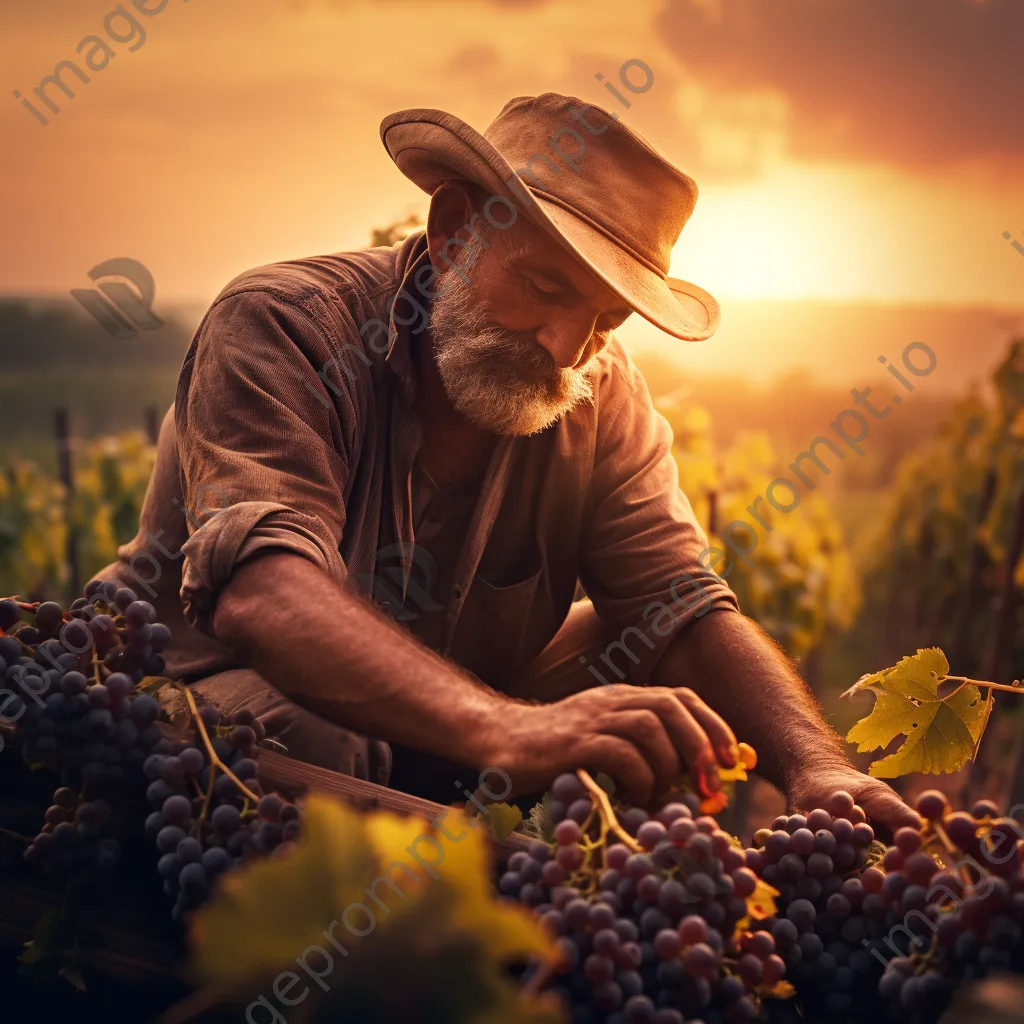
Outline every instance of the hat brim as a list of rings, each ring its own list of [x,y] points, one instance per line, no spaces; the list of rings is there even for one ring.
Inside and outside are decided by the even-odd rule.
[[[402,173],[430,195],[446,181],[456,178],[470,179],[510,202],[575,257],[602,282],[649,322],[677,339],[701,342],[715,333],[720,323],[720,308],[713,296],[695,284],[656,273],[593,225],[530,188],[485,137],[455,116],[432,108],[399,111],[383,120],[380,131],[384,146]],[[493,216],[495,224],[512,219],[507,207],[496,207]]]

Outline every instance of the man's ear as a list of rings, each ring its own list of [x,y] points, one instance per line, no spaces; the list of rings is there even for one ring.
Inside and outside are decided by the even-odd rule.
[[[478,223],[482,218],[476,208],[476,187],[472,183],[460,180],[452,180],[441,185],[432,195],[427,219],[426,236],[431,263],[441,276],[451,269],[466,281],[465,270],[474,263],[480,249],[488,249],[488,244],[478,230]]]

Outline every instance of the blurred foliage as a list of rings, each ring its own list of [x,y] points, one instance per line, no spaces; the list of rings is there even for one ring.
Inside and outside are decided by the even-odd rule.
[[[262,986],[274,973],[307,963],[306,973],[319,979],[288,1019],[298,1024],[313,1024],[344,1019],[366,1022],[416,1021],[433,1024],[556,1024],[563,1019],[557,999],[527,995],[508,978],[507,967],[533,959],[549,965],[559,956],[550,936],[526,907],[496,899],[491,881],[492,866],[487,832],[458,810],[448,809],[440,829],[424,820],[380,811],[362,814],[327,796],[313,794],[304,804],[302,837],[287,855],[254,862],[226,875],[212,902],[198,912],[190,927],[193,972],[198,979],[216,986],[218,991],[245,991],[247,1000],[279,988]],[[401,984],[396,984],[396,966],[401,969]]]
[[[982,669],[981,659],[993,643],[994,610],[1005,571],[1014,572],[1017,586],[1024,585],[1022,565],[1006,566],[1007,555],[1024,483],[1024,339],[1016,339],[992,377],[990,400],[975,392],[960,400],[934,437],[899,463],[886,514],[867,536],[859,552],[868,602],[889,620],[895,648],[937,644],[953,652],[954,666],[961,673]],[[1018,640],[1013,650],[1013,664],[1018,664],[1024,649]]]
[[[85,580],[116,557],[117,547],[133,537],[137,531],[144,496],[155,458],[155,450],[140,431],[102,438],[88,444],[74,458],[75,493],[69,509],[66,489],[59,479],[29,460],[14,461],[0,477],[0,594],[18,594],[28,597],[65,597],[70,575],[66,559],[69,520],[77,535],[80,579]]]
[[[14,594],[51,596],[59,593],[67,578],[67,568],[64,562],[67,534],[64,486],[32,462],[19,460],[13,462],[0,477],[0,597]]]
[[[402,220],[394,222],[383,228],[376,228],[371,231],[370,246],[390,246],[402,241],[416,231],[425,226],[423,218],[414,213]]]
[[[78,535],[81,579],[88,579],[98,570],[116,558],[118,546],[135,536],[138,529],[140,512],[155,458],[155,447],[150,445],[142,432],[130,432],[114,437],[105,437],[87,445],[75,461],[75,494],[73,506],[73,521]]]
[[[774,478],[787,476],[788,468],[764,432],[741,432],[727,450],[718,452],[711,438],[711,419],[705,410],[669,394],[656,403],[674,429],[673,451],[680,474],[680,484],[709,535],[709,543],[726,551],[733,567],[728,570],[726,558],[710,564],[714,570],[728,573],[727,582],[736,594],[742,611],[757,621],[794,658],[803,658],[832,632],[847,630],[858,614],[861,598],[842,530],[827,500],[818,493],[801,491],[800,505],[790,513],[781,513],[762,501],[757,511],[769,525],[770,531],[758,526],[746,509]],[[757,533],[757,544],[746,560],[734,556],[717,533],[736,519],[746,523]]]

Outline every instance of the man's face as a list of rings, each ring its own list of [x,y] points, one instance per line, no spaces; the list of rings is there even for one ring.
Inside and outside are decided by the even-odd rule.
[[[501,436],[526,436],[545,429],[576,405],[593,397],[589,371],[592,358],[608,343],[609,334],[627,318],[631,310],[567,252],[522,218],[509,231],[488,230],[483,243],[475,239],[458,265],[443,275],[431,311],[430,327],[435,360],[449,400],[470,421]]]

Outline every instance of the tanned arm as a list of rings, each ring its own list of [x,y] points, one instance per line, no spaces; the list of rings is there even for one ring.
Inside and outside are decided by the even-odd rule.
[[[665,685],[691,687],[734,728],[738,736],[753,745],[759,756],[757,772],[787,793],[791,804],[805,810],[822,805],[827,796],[840,789],[850,792],[870,817],[894,829],[902,825],[919,826],[919,818],[890,787],[857,771],[846,756],[841,739],[827,723],[807,685],[792,668],[782,651],[757,625],[744,616],[726,610],[713,612],[694,621],[670,645],[654,670],[653,681]]]
[[[555,775],[582,767],[604,771],[622,783],[634,799],[643,803],[675,782],[686,767],[709,788],[719,788],[715,764],[735,764],[735,737],[725,722],[688,688],[599,687],[543,707],[502,696],[437,656],[304,558],[290,553],[269,552],[240,564],[218,599],[213,622],[214,635],[283,694],[322,717],[367,735],[459,761],[475,768],[500,767],[511,776],[515,792],[530,792],[547,786]]]

